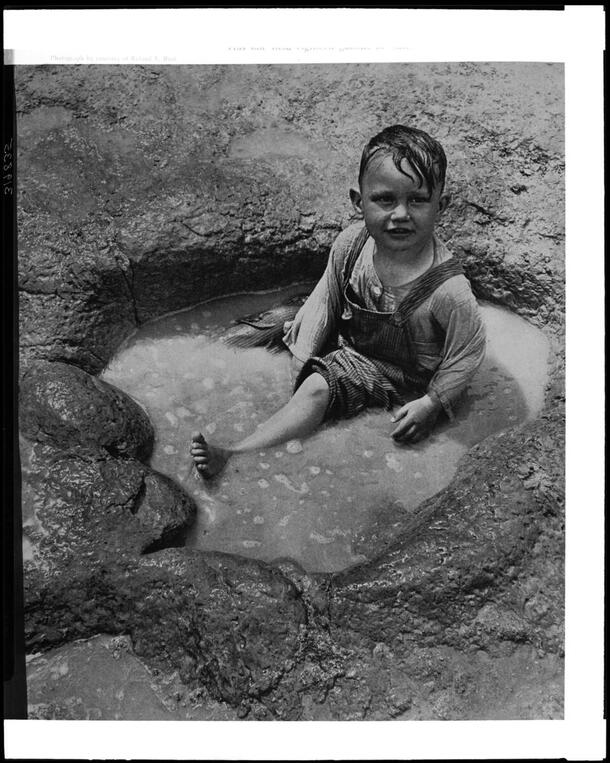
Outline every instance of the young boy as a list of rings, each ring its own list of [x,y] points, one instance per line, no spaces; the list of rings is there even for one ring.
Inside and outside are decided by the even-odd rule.
[[[485,333],[476,302],[460,266],[434,232],[436,222],[450,201],[444,191],[447,158],[441,145],[422,130],[396,125],[385,129],[369,141],[362,154],[358,187],[350,189],[351,204],[364,222],[352,225],[340,234],[333,245],[325,273],[298,314],[283,340],[291,352],[296,391],[288,403],[249,436],[234,445],[221,447],[207,443],[201,434],[194,438],[190,452],[201,475],[209,479],[218,473],[232,455],[265,447],[310,434],[326,419],[350,417],[368,407],[398,408],[390,420],[396,425],[390,435],[398,442],[415,443],[428,434],[442,410],[451,418],[454,404],[481,363],[485,352]]]

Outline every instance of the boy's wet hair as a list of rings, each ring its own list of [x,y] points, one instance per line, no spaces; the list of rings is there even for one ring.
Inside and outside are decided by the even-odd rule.
[[[425,132],[419,129],[400,125],[394,125],[386,128],[372,138],[364,148],[361,160],[358,180],[361,188],[363,178],[369,162],[378,152],[382,151],[391,155],[397,169],[404,174],[401,164],[402,160],[407,160],[419,176],[421,183],[427,183],[430,192],[439,185],[442,193],[445,184],[447,164],[446,156],[441,144]]]

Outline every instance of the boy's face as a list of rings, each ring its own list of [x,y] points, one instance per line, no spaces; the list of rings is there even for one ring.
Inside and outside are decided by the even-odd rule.
[[[360,189],[350,189],[350,195],[354,209],[363,215],[366,226],[380,253],[397,254],[403,253],[407,257],[417,256],[425,249],[432,237],[436,221],[448,204],[448,196],[442,194],[438,187],[431,191],[425,182],[421,184],[418,176],[406,159],[401,162],[402,171],[398,170],[390,154],[381,154],[372,158],[365,171]]]

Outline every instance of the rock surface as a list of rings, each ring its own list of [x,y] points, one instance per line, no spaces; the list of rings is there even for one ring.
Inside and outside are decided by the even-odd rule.
[[[16,70],[20,181],[18,214],[23,426],[26,621],[27,647],[36,651],[103,634],[130,636],[134,654],[163,675],[172,675],[250,718],[375,718],[560,717],[563,635],[563,69],[556,64],[440,64],[218,67],[20,67]],[[354,179],[362,145],[375,131],[395,122],[412,122],[438,137],[448,152],[453,200],[440,231],[464,264],[478,296],[509,306],[545,328],[558,350],[543,415],[535,422],[487,440],[466,456],[454,483],[421,507],[415,521],[379,535],[377,559],[338,575],[310,576],[288,561],[270,565],[175,547],[193,509],[179,488],[141,463],[150,447],[150,427],[128,398],[84,373],[100,371],[125,336],[140,322],[218,294],[314,278],[322,272],[334,236],[351,219],[346,190]],[[62,713],[38,695],[39,718]]]
[[[29,365],[20,382],[20,431],[32,441],[52,443],[68,448],[74,445],[91,446],[105,449],[110,455],[121,456],[126,455],[145,461],[149,458],[152,452],[154,432],[146,414],[126,393],[72,365],[37,361]]]
[[[235,711],[187,689],[175,674],[167,677],[148,667],[134,655],[131,640],[125,636],[112,637],[104,635],[66,645],[50,651],[30,656],[28,663],[28,715],[29,719],[65,720],[237,720]]]
[[[166,477],[157,473],[135,460],[115,459],[100,451],[96,453],[76,448],[66,451],[48,445],[32,444],[22,440],[23,482],[22,487],[24,542],[25,596],[26,612],[36,608],[35,620],[56,617],[48,608],[47,592],[52,590],[54,597],[73,597],[76,579],[92,575],[103,575],[145,552],[178,542],[194,518],[195,506],[190,497]],[[43,641],[48,637],[38,634]]]

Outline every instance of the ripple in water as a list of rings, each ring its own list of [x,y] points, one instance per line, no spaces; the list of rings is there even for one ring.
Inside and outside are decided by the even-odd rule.
[[[223,344],[219,336],[234,318],[276,305],[298,289],[221,299],[146,325],[130,339],[114,358],[101,377],[126,391],[146,409],[156,430],[156,443],[150,465],[180,481],[199,506],[198,518],[188,543],[202,549],[223,551],[268,560],[289,556],[311,571],[337,571],[363,560],[375,550],[367,541],[387,513],[408,512],[446,486],[454,475],[458,460],[469,448],[486,437],[536,415],[542,406],[547,370],[548,343],[542,333],[509,311],[487,305],[481,306],[488,333],[488,356],[469,388],[453,422],[444,421],[427,440],[414,446],[396,446],[391,438],[390,411],[371,411],[347,421],[326,425],[312,437],[236,457],[213,485],[202,481],[192,469],[188,452],[192,430],[200,430],[213,441],[222,444],[239,440],[278,409],[291,394],[288,352],[275,356],[262,349],[236,350]]]

